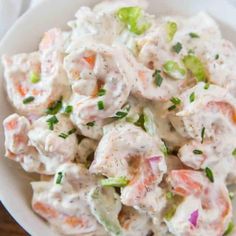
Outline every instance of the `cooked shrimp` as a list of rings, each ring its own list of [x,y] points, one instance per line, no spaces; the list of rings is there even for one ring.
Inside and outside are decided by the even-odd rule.
[[[40,51],[28,54],[20,54],[12,56],[3,56],[3,64],[5,68],[4,77],[5,77],[7,92],[10,100],[15,107],[22,113],[26,115],[41,115],[50,104],[52,102],[59,99],[64,94],[67,89],[67,84],[66,75],[63,68],[62,59],[62,31],[55,29],[53,29],[46,33],[40,45]]]
[[[226,134],[228,135],[223,135],[215,137],[214,141],[205,139],[203,143],[198,143],[200,142],[194,140],[182,146],[179,150],[178,155],[182,162],[186,165],[194,169],[205,169],[206,167],[210,167],[218,177],[223,179],[224,181],[226,178],[228,183],[234,183],[236,176],[235,171],[236,165],[236,161],[233,155],[233,150],[234,152],[236,140],[234,135]],[[200,153],[196,152],[198,149]]]
[[[201,133],[203,126],[205,129],[205,136],[208,138],[213,138],[217,135],[220,135],[228,133],[236,133],[236,124],[235,120],[236,114],[235,108],[236,101],[228,92],[228,91],[222,88],[215,85],[210,85],[209,89],[204,89],[205,85],[204,83],[199,83],[194,87],[184,92],[180,97],[181,103],[177,111],[176,115],[172,113],[170,118],[174,126],[181,135],[185,137],[192,138],[201,142]],[[195,99],[191,103],[190,98],[191,94],[194,94]]]
[[[57,168],[62,164],[74,160],[77,150],[77,139],[75,134],[77,130],[73,126],[68,117],[61,115],[57,115],[58,122],[54,126],[52,131],[50,128],[50,121],[49,123],[50,116],[43,117],[37,120],[33,123],[29,132],[28,131],[28,135],[30,142],[30,144],[36,148],[40,155],[40,159],[45,166],[45,172],[49,174],[54,174]]]
[[[181,90],[181,86],[183,86],[185,82],[181,80],[182,81],[179,81],[167,78],[167,76],[162,72],[156,71],[148,68],[136,60],[132,54],[126,50],[124,50],[124,55],[126,56],[127,60],[129,63],[130,70],[132,70],[134,82],[133,80],[132,94],[136,96],[137,97],[148,99],[156,101],[166,101],[171,98],[174,94],[179,93]],[[157,82],[158,78],[157,80],[158,75],[161,80],[160,82]]]
[[[159,228],[157,232],[157,228],[153,225],[151,218],[146,214],[138,212],[138,211],[131,207],[123,206],[122,209],[119,214],[119,220],[121,225],[124,230],[124,235],[127,236],[131,236],[144,235],[146,236],[151,235],[155,236],[159,235],[160,230]]]
[[[30,172],[35,171],[36,171],[41,168],[41,167],[37,150],[33,147],[28,144],[29,140],[28,136],[27,135],[30,129],[31,125],[29,121],[25,117],[17,115],[18,114],[12,114],[5,119],[3,123],[4,130],[5,136],[5,144],[6,152],[5,156],[10,159],[11,159],[20,163],[25,170]]]
[[[73,104],[74,108],[73,117],[77,116],[78,123],[86,124],[86,123],[102,119],[113,116],[117,110],[118,110],[123,106],[127,99],[132,85],[130,79],[127,75],[129,72],[126,63],[126,61],[121,52],[117,48],[113,48],[100,45],[101,46],[94,46],[86,47],[79,51],[72,53],[65,58],[65,68],[72,85],[72,89],[76,94],[72,99],[71,103]]]
[[[31,125],[27,118],[14,114],[5,119],[4,123],[4,127],[6,139],[5,144],[7,150],[6,157],[13,159],[21,164],[26,171],[44,174],[54,174],[59,165],[63,163],[72,161],[75,157],[77,149],[77,140],[73,130],[73,126],[68,118],[61,115],[57,116],[58,123],[54,125],[54,130],[49,130],[49,124],[47,121],[50,117],[43,117],[35,121]]]
[[[90,168],[91,173],[100,173],[108,177],[120,177],[122,176],[126,178],[131,182],[122,190],[121,197],[122,203],[129,206],[134,206],[137,208],[143,208],[155,213],[161,209],[165,203],[165,200],[161,198],[163,194],[161,190],[158,186],[162,179],[163,174],[166,172],[166,166],[163,154],[160,150],[161,142],[158,137],[154,138],[147,134],[140,128],[128,123],[119,123],[115,126],[107,130],[100,142],[95,153],[95,158]]]
[[[224,183],[215,178],[214,184],[212,183],[200,172],[189,170],[179,170],[175,171],[172,171],[169,176],[169,180],[175,194],[182,196],[184,199],[182,203],[178,206],[174,215],[170,220],[165,220],[171,233],[178,236],[201,235],[209,235],[222,236],[225,231],[232,216],[232,206],[229,198],[227,189]]]
[[[54,181],[46,182],[33,182],[32,185],[34,194],[33,195],[32,206],[34,211],[49,222],[60,232],[67,235],[95,234],[100,236],[107,235],[101,225],[96,220],[89,210],[88,199],[88,193],[96,184],[96,178],[90,175],[87,169],[81,165],[73,164],[62,164],[57,171]]]

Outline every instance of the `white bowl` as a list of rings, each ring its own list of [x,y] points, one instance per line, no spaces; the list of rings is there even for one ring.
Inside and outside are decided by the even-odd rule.
[[[25,52],[30,52],[36,49],[43,32],[55,26],[65,28],[68,20],[72,19],[79,6],[88,5],[92,6],[100,0],[59,0],[55,1],[49,0],[45,0],[27,13],[20,19],[8,33],[0,44],[0,56],[4,53],[11,54]],[[54,236],[59,235],[52,231],[48,225],[31,210],[31,193],[30,181],[36,176],[25,173],[18,164],[0,157],[0,199],[4,205],[21,226],[33,236]],[[229,39],[236,44],[236,9],[224,0],[164,0],[149,0],[150,6],[150,11],[158,15],[163,14],[174,14],[191,15],[203,10],[208,12],[211,16],[215,18],[220,25],[224,37]],[[10,114],[13,110],[7,101],[3,87],[2,68],[0,64],[0,123],[2,124],[3,119]],[[2,125],[0,125],[0,156],[4,157],[4,138]]]

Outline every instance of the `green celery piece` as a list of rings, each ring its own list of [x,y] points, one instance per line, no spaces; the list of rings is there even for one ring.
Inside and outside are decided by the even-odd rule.
[[[207,79],[207,74],[204,66],[200,59],[197,56],[193,55],[188,55],[183,58],[183,62],[186,68],[195,76],[197,81],[199,82],[202,81],[206,81]]]
[[[169,22],[171,21],[167,22],[166,28],[167,34],[167,38],[170,43],[172,41],[174,37],[176,32],[177,32],[178,27],[176,23],[174,22]]]
[[[151,25],[147,22],[145,22],[141,24],[139,24],[139,20],[140,20],[143,14],[142,13],[142,9],[139,7],[123,7],[125,8],[120,8],[117,13],[117,15],[121,22],[122,22],[126,25],[130,32],[140,35],[144,33],[145,31],[149,29]]]
[[[88,196],[89,204],[92,213],[98,221],[98,222],[104,226],[105,230],[113,236],[121,236],[123,235],[123,231],[118,219],[118,215],[120,211],[122,206],[121,204],[119,195],[116,193],[114,188],[95,187],[95,188],[91,190]]]
[[[163,69],[166,74],[175,79],[176,79],[180,80],[185,79],[186,76],[186,72],[185,68],[181,68],[178,64],[177,62],[173,61],[168,61],[163,65]]]

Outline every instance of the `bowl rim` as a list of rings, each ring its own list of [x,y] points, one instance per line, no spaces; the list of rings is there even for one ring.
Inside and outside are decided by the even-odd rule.
[[[25,19],[29,17],[40,8],[42,9],[43,6],[47,3],[51,1],[52,0],[43,0],[29,9],[16,20],[16,21],[5,34],[1,40],[0,43],[0,50],[6,44],[8,39],[15,30],[15,29],[19,27]],[[37,236],[36,232],[33,227],[29,224],[18,214],[16,215],[14,211],[6,198],[6,195],[3,196],[0,190],[0,200],[2,204],[4,207],[14,219],[17,223],[20,226],[24,229],[26,233],[30,234],[33,236]],[[229,9],[231,8],[236,14],[236,6],[234,6],[231,2],[223,0],[216,0],[222,3],[226,7]],[[63,0],[65,3],[66,4],[66,0]],[[236,31],[236,25],[234,28],[235,28]]]

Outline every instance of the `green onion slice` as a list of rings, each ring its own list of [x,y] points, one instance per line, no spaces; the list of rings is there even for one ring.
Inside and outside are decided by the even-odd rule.
[[[166,74],[175,79],[181,80],[185,79],[186,72],[185,68],[180,67],[177,62],[173,61],[167,61],[163,66],[163,70]]]
[[[142,19],[143,17],[143,12],[141,8],[139,7],[123,7],[125,8],[120,8],[117,13],[119,20],[125,24],[129,31],[135,34],[140,35],[144,33],[150,28],[151,24]]]
[[[206,71],[204,66],[200,59],[194,55],[188,55],[183,58],[183,62],[186,68],[195,76],[197,81],[199,82],[202,81],[206,81],[207,77]]]
[[[113,177],[115,178],[111,178],[103,179],[101,180],[101,184],[102,186],[111,187],[124,187],[128,185],[129,181],[124,177]]]

